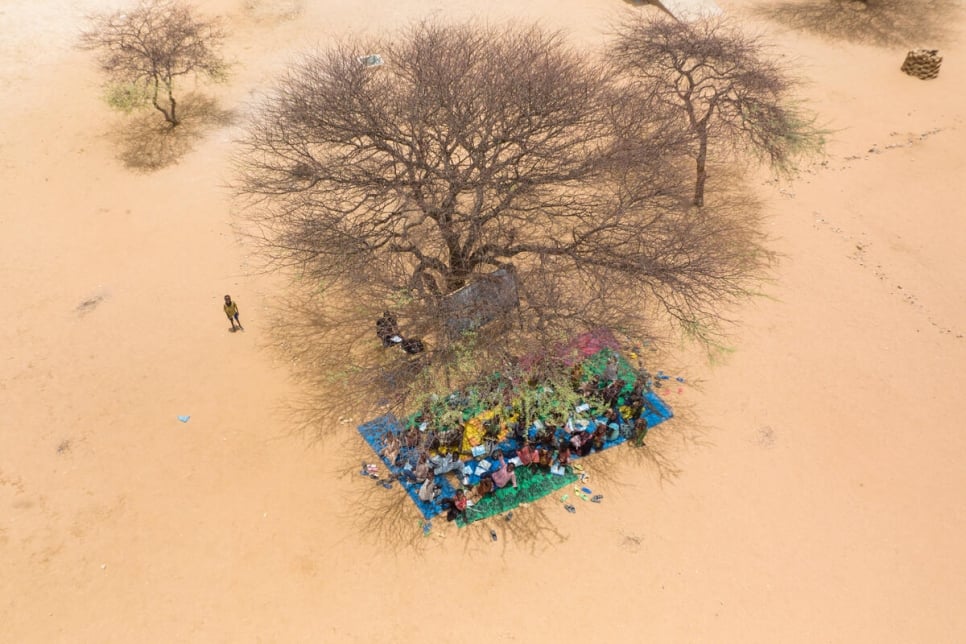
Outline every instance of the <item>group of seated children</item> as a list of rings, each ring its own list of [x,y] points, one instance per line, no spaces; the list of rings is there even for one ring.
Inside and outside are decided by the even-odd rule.
[[[516,425],[512,433],[521,443],[514,460],[527,469],[560,473],[568,467],[574,454],[583,457],[624,435],[641,445],[648,430],[648,424],[644,414],[644,386],[640,381],[630,391],[625,401],[632,420],[629,424],[618,410],[618,400],[625,385],[624,381],[609,373],[602,379],[597,377],[579,386],[589,397],[596,394],[609,406],[601,417],[589,422],[581,421],[580,428],[568,421],[564,430],[568,435],[558,441],[558,427],[551,423],[536,425],[542,428],[533,441],[526,431]],[[418,454],[416,466],[408,465],[401,471],[400,478],[419,484],[418,497],[425,502],[432,502],[440,492],[435,477],[453,471],[467,484],[462,472],[464,465],[457,450],[431,456],[440,446],[439,437],[433,432],[422,432],[427,423],[414,423],[400,436],[389,430],[383,438],[383,447],[380,453],[394,466],[399,465],[404,447]],[[467,489],[457,489],[454,497],[442,499],[441,504],[447,511],[447,519],[465,518],[466,508],[497,489],[517,486],[514,462],[507,462],[501,450],[495,449],[490,456],[496,461],[496,468],[482,474],[478,484]],[[387,333],[392,325],[384,322],[381,332]],[[415,420],[424,420],[425,414]]]
[[[497,490],[510,486],[516,488],[517,482],[515,471],[516,465],[512,462],[507,463],[501,450],[497,449],[491,455],[496,461],[496,469],[483,473],[478,484],[470,488],[469,497],[463,489],[458,489],[453,498],[446,498],[441,501],[441,506],[447,510],[447,521],[454,521],[457,517],[465,519],[466,509],[470,502],[475,504],[487,495]],[[422,492],[419,496],[422,500]]]

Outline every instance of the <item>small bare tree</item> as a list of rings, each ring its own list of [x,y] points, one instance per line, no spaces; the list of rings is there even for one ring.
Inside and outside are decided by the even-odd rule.
[[[304,282],[329,298],[308,331],[313,357],[299,356],[303,363],[350,375],[383,373],[389,390],[418,375],[422,366],[388,360],[374,337],[373,319],[387,306],[397,313],[404,334],[432,337],[434,364],[472,364],[474,372],[594,326],[618,327],[638,336],[654,315],[665,313],[699,335],[721,321],[721,304],[745,296],[766,260],[753,221],[726,213],[700,218],[691,217],[678,172],[680,130],[660,113],[641,110],[636,88],[613,83],[613,70],[567,46],[561,35],[534,28],[489,28],[419,24],[399,39],[349,43],[306,58],[289,71],[253,118],[238,154],[239,194],[249,202],[248,216],[271,262],[298,267]],[[499,333],[453,335],[450,312],[467,289],[501,269],[513,274],[519,308]],[[376,52],[386,63],[373,66]]]
[[[165,120],[173,127],[180,124],[174,90],[175,79],[189,75],[202,76],[215,80],[223,79],[227,65],[217,52],[224,37],[220,21],[199,17],[192,6],[176,0],[144,0],[133,10],[92,16],[90,28],[81,34],[81,47],[99,52],[99,66],[113,81],[123,83],[145,93],[155,108],[163,114]]]
[[[618,27],[612,53],[624,63],[629,74],[651,93],[651,99],[679,113],[692,137],[691,151],[696,167],[693,205],[703,207],[709,154],[714,147],[723,152],[750,151],[777,171],[792,170],[794,161],[800,154],[819,151],[823,145],[822,132],[814,126],[814,118],[805,113],[793,100],[794,80],[780,64],[766,56],[765,46],[758,38],[747,35],[720,17],[691,21],[677,21],[659,15],[626,20]]]

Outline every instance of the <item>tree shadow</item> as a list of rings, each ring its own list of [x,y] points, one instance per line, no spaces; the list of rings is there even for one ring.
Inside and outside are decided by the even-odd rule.
[[[387,480],[384,467],[379,458],[355,431],[355,427],[369,417],[326,421],[323,410],[316,409],[311,417],[332,427],[333,431],[298,432],[312,441],[322,441],[342,455],[337,476],[349,486],[345,507],[339,517],[351,527],[351,538],[360,540],[394,553],[421,554],[438,545],[441,540],[456,542],[467,552],[484,547],[498,547],[504,552],[511,542],[515,548],[535,555],[569,540],[564,528],[569,518],[558,498],[568,490],[563,488],[531,503],[519,506],[508,513],[493,516],[461,528],[447,522],[443,515],[432,518],[428,533],[423,530],[427,522],[396,480],[388,490],[380,484]],[[712,445],[706,438],[709,429],[699,421],[696,413],[689,403],[678,400],[674,402],[674,418],[654,428],[647,436],[646,445],[639,447],[627,444],[597,453],[579,461],[592,478],[589,486],[597,490],[627,489],[638,485],[630,481],[643,473],[653,476],[659,485],[672,484],[683,473],[679,463],[683,453]],[[361,474],[362,463],[379,463],[380,479],[375,480]],[[295,409],[297,416],[305,420],[308,409]],[[700,388],[700,383],[689,382],[690,389]]]
[[[369,542],[389,552],[420,554],[438,546],[441,539],[459,544],[468,551],[480,548],[513,548],[537,554],[568,540],[567,522],[570,518],[559,501],[566,489],[514,510],[510,521],[501,514],[462,528],[449,524],[443,515],[434,518],[428,535],[424,533],[425,520],[397,481],[388,489],[361,473],[361,463],[378,463],[382,482],[387,476],[381,461],[355,429],[361,424],[390,411],[405,412],[387,392],[386,382],[367,377],[371,370],[394,375],[393,364],[403,371],[411,359],[395,348],[384,349],[376,336],[372,311],[361,310],[351,327],[340,321],[338,308],[362,309],[361,302],[341,297],[326,298],[328,292],[311,279],[299,279],[271,304],[272,332],[268,348],[286,367],[301,393],[285,402],[282,411],[297,439],[322,446],[336,454],[336,473],[346,491],[340,519],[350,526],[350,538]],[[673,483],[682,473],[679,462],[686,452],[707,445],[706,431],[689,402],[680,396],[665,398],[674,407],[675,418],[652,429],[643,448],[627,445],[603,451],[583,461],[592,476],[591,487],[630,488],[653,475],[659,485]],[[716,196],[709,208],[723,208],[757,216],[761,206],[733,187],[734,194]],[[667,363],[667,356],[654,345],[673,345],[669,337],[653,341],[646,355],[641,347],[634,350],[650,366]],[[730,174],[715,178],[731,186]],[[688,389],[699,387],[701,383],[688,382]],[[495,544],[490,531],[498,535]]]
[[[951,25],[961,18],[961,9],[955,0],[923,0],[913,3],[903,0],[817,0],[793,1],[765,3],[752,9],[754,15],[778,22],[790,28],[804,31],[823,38],[882,46],[902,45],[906,46],[931,45],[944,42],[949,38]]]
[[[119,150],[118,157],[127,168],[139,172],[153,172],[176,163],[194,148],[195,144],[209,131],[231,124],[234,118],[233,111],[220,108],[215,99],[202,95],[193,93],[185,96],[179,104],[180,124],[174,128],[166,122],[156,110],[145,110],[123,120],[111,136]]]
[[[536,553],[566,541],[567,537],[560,529],[560,518],[554,515],[563,512],[550,497],[513,509],[511,520],[505,514],[478,521],[461,528],[447,521],[443,514],[426,521],[397,480],[393,480],[388,490],[381,484],[388,480],[383,463],[354,429],[366,418],[347,423],[337,422],[338,431],[313,432],[305,436],[312,441],[322,441],[342,455],[336,476],[351,488],[339,518],[351,526],[350,539],[358,539],[394,553],[423,553],[443,539],[459,542],[466,551],[493,543],[491,532],[497,535],[496,544],[503,549],[511,540],[516,547]],[[379,480],[361,475],[362,463],[379,463]],[[423,529],[427,522],[431,526],[428,533]]]
[[[710,429],[701,422],[690,403],[664,400],[673,407],[674,417],[650,430],[642,446],[633,445],[629,442],[579,460],[589,477],[588,487],[596,489],[599,483],[610,489],[632,487],[628,471],[632,469],[653,475],[659,485],[673,484],[684,472],[679,464],[683,455],[688,451],[710,447],[714,444],[706,438]],[[696,388],[695,383],[688,383],[691,390]]]

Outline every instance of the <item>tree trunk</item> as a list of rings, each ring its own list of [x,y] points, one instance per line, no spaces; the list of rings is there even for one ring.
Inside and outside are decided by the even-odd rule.
[[[446,294],[452,293],[466,285],[466,274],[462,272],[457,273],[456,271],[449,273],[446,277]]]
[[[444,231],[444,236],[448,251],[449,261],[447,269],[449,269],[445,277],[447,294],[451,293],[465,286],[466,280],[470,273],[469,251],[461,247],[456,236],[451,233],[447,235]]]
[[[696,160],[696,179],[693,205],[699,207],[703,207],[704,201],[705,184],[707,178],[706,163],[708,144],[708,138],[706,130],[698,132],[699,140],[699,148]]]
[[[170,109],[168,109],[159,103],[160,85],[160,78],[154,77],[154,87],[152,95],[152,103],[155,108],[163,114],[165,119],[172,127],[176,126],[180,123],[176,118],[175,114],[176,102],[172,95],[171,90],[170,83],[166,84]]]
[[[173,127],[178,125],[180,122],[176,114],[176,102],[173,96],[172,92],[171,81],[169,80],[166,84],[167,91],[170,108],[170,122]]]

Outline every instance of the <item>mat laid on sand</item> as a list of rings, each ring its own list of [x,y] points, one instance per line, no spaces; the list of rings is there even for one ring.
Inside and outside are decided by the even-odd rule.
[[[514,488],[509,486],[495,491],[482,499],[474,505],[467,508],[465,520],[458,517],[457,524],[462,527],[470,523],[496,515],[506,513],[524,503],[529,503],[537,500],[577,480],[577,476],[570,471],[566,475],[562,476],[536,471],[532,471],[522,467],[515,470],[518,486]]]
[[[418,457],[417,449],[402,447],[397,462],[391,463],[381,454],[386,434],[390,432],[400,437],[405,430],[404,425],[391,413],[358,426],[358,431],[390,473],[390,477],[398,482],[414,502],[425,518],[429,519],[444,511],[440,505],[441,499],[454,497],[457,487],[475,486],[481,478],[496,468],[496,463],[487,458],[493,450],[500,449],[508,461],[516,455],[521,444],[514,438],[501,434],[499,442],[490,442],[483,452],[462,460],[464,470],[434,477],[439,489],[439,495],[431,502],[422,501],[418,495],[420,485],[407,477],[408,471],[415,467]],[[569,467],[564,474],[534,472],[521,468],[517,470],[518,488],[498,490],[480,501],[466,518],[470,522],[508,511],[521,503],[534,501],[576,479]],[[592,347],[595,352],[583,361],[585,378],[603,374],[612,357],[616,357],[616,376],[626,382],[624,394],[631,391],[635,383],[635,372],[629,363],[618,353],[604,344],[604,348]],[[674,412],[652,391],[644,392],[645,405],[641,414],[651,428],[672,417]],[[608,449],[628,440],[628,434],[623,431],[603,444],[602,449]],[[557,441],[567,441],[569,437],[564,428],[559,428],[555,436]],[[618,410],[625,409],[623,394],[617,401]],[[571,455],[572,461],[580,460],[576,454]],[[659,372],[658,379],[668,378]],[[532,426],[528,431],[532,435],[535,430]],[[390,482],[383,481],[385,485],[392,487]],[[600,417],[591,420],[604,420]]]

